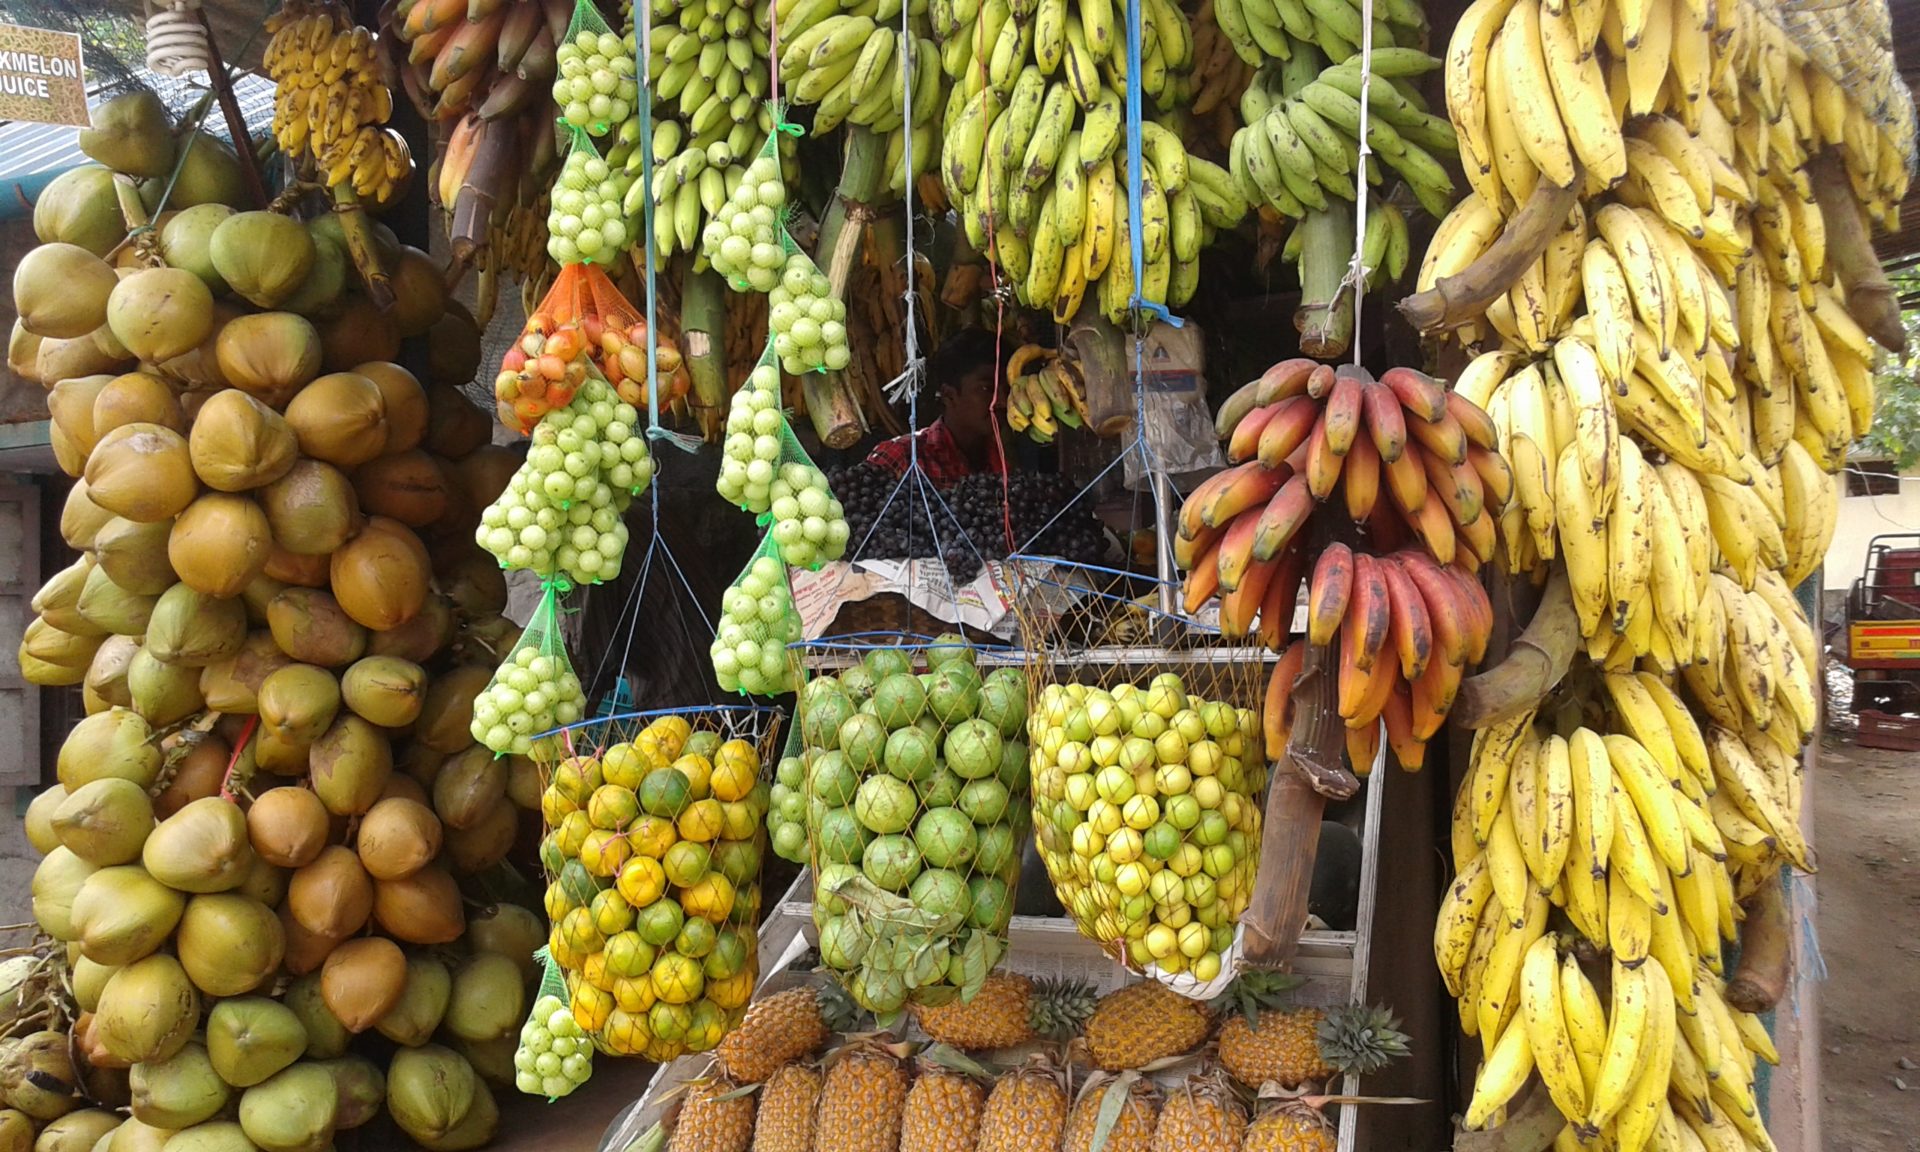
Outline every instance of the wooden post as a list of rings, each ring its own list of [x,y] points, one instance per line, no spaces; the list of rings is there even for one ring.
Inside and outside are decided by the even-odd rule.
[[[266,209],[269,202],[252,149],[250,136],[219,51],[217,40],[204,8],[195,7],[194,12],[207,36],[209,81],[228,127],[236,154],[240,160],[252,204],[255,209]]]

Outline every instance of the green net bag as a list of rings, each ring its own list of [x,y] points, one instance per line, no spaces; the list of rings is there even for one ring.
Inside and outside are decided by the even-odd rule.
[[[715,486],[721,496],[744,510],[758,515],[769,511],[771,486],[783,455],[786,421],[781,408],[780,372],[771,340],[746,380],[731,398],[725,429],[722,458]]]
[[[833,494],[825,473],[817,467],[794,433],[789,421],[782,420],[780,461],[769,489],[769,507],[759,520],[771,525],[770,532],[787,564],[814,570],[845,555],[850,532],[842,505]]]
[[[820,675],[804,686],[799,705],[815,915],[821,958],[859,1004],[886,1020],[911,1003],[934,1005],[972,997],[1004,954],[1017,886],[1021,847],[1028,834],[1027,681],[1018,666],[981,671],[975,650],[956,638],[928,644],[872,647],[837,675]],[[835,643],[841,657],[858,648]]]
[[[549,581],[544,588],[538,605],[517,643],[484,690],[475,698],[470,731],[474,739],[498,754],[531,755],[538,735],[579,721],[587,712],[583,688],[569,661],[560,631],[558,601],[565,582]]]
[[[776,855],[790,862],[803,865],[810,863],[807,838],[806,815],[808,794],[805,749],[797,726],[790,726],[771,786],[766,820],[770,846]]]
[[[636,236],[626,201],[635,179],[622,164],[616,164],[603,157],[586,129],[569,125],[571,142],[551,194],[548,218],[548,254],[562,266],[583,263],[611,263],[619,259]]]
[[[801,618],[794,607],[786,567],[770,533],[722,598],[722,613],[710,651],[718,685],[725,691],[769,697],[793,691],[798,680],[787,646],[801,639]]]
[[[847,341],[845,303],[834,295],[830,281],[782,227],[781,241],[785,257],[778,282],[769,289],[770,321],[774,338],[774,349],[784,371],[797,377],[810,372],[843,371],[850,362],[850,349]]]
[[[568,1006],[569,994],[562,969],[553,961],[548,947],[542,947],[534,954],[543,971],[537,997],[521,1030],[513,1060],[516,1089],[527,1095],[545,1095],[550,1102],[571,1093],[590,1079],[593,1041],[578,1024]]]
[[[755,157],[701,233],[704,253],[713,268],[723,274],[736,291],[771,292],[779,283],[788,261],[783,225],[788,205],[779,152],[781,136],[799,137],[803,129],[785,120],[783,103],[769,100],[766,105],[774,126]]]
[[[632,35],[620,36],[606,22],[591,0],[577,0],[564,39],[555,49],[556,74],[552,88],[553,100],[560,110],[562,123],[595,137],[604,136],[615,126],[627,120],[637,107],[636,48]]]
[[[757,937],[767,795],[762,769],[778,747],[781,713],[773,708],[734,705],[693,707],[626,714],[579,723],[540,742],[535,759],[549,775],[541,806],[548,828],[539,852],[548,881],[544,902],[552,926],[547,949],[565,979],[566,1007],[603,1053],[666,1062],[683,1054],[710,1050],[742,1019],[758,978]]]

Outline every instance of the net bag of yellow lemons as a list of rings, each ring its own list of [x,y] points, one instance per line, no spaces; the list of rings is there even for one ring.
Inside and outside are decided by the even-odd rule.
[[[548,881],[544,904],[551,923],[548,952],[563,973],[571,1015],[599,1049],[613,1055],[638,1055],[657,1062],[713,1048],[744,1015],[757,975],[756,934],[769,790],[761,771],[775,750],[781,712],[765,707],[713,706],[616,716],[584,722],[536,743],[548,781],[541,801],[547,828],[540,853]]]
[[[1201,624],[1157,611],[1151,580],[1049,560],[1041,564],[1021,560],[1016,601],[1031,679],[1032,815],[1036,844],[1058,897],[1079,928],[1122,964],[1195,1000],[1222,992],[1237,970],[1240,920],[1253,896],[1268,772],[1259,717],[1265,654],[1235,647]]]

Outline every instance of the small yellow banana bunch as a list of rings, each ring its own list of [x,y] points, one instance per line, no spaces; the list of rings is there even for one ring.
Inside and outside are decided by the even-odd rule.
[[[392,112],[392,94],[380,79],[371,29],[354,25],[346,11],[331,0],[314,4],[291,4],[270,16],[266,26],[271,38],[263,56],[264,67],[277,86],[272,127],[280,147],[290,156],[313,158],[322,182],[333,188],[348,188],[360,199],[383,205],[395,198],[413,166],[404,138],[384,127]]]
[[[1008,393],[1007,422],[1014,431],[1024,432],[1037,444],[1051,443],[1060,427],[1082,428],[1090,419],[1083,393],[1084,384],[1078,364],[1055,350],[1036,344],[1026,344],[1015,351],[1009,361],[1006,376]]]

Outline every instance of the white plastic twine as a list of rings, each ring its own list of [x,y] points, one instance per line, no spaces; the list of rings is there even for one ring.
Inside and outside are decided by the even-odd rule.
[[[1354,248],[1345,282],[1351,286],[1353,294],[1353,331],[1351,340],[1354,365],[1361,365],[1361,320],[1368,269],[1364,266],[1364,254],[1368,223],[1369,182],[1367,176],[1367,162],[1372,153],[1368,140],[1369,104],[1371,77],[1372,26],[1373,0],[1361,0],[1360,11],[1363,22],[1363,33],[1360,48],[1360,83],[1358,134],[1358,162],[1356,170],[1356,219]]]
[[[908,53],[901,66],[903,123],[903,163],[906,174],[903,192],[905,208],[905,285],[904,302],[905,352],[902,372],[885,386],[884,393],[889,402],[897,403],[910,396],[917,397],[924,376],[925,360],[919,347],[917,313],[915,223],[915,184],[913,137],[913,54],[920,50],[909,23],[911,5],[902,3],[901,8],[902,50]]]
[[[212,65],[206,29],[197,16],[198,0],[173,0],[154,10],[150,8],[146,21],[146,65],[152,72],[177,79],[191,72],[210,72]]]

